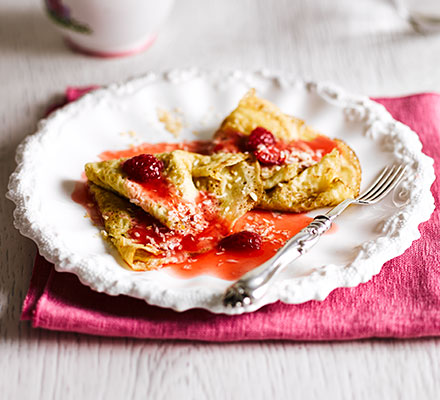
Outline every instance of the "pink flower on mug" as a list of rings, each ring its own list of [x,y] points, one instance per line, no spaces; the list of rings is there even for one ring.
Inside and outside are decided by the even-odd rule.
[[[62,17],[68,19],[70,15],[70,11],[68,7],[62,4],[63,3],[59,0],[45,0],[47,8],[52,12],[56,14],[60,17]]]

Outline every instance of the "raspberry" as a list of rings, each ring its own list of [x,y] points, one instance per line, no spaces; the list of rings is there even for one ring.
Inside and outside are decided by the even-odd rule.
[[[254,232],[248,231],[240,231],[224,238],[220,241],[219,246],[222,250],[229,250],[242,251],[249,250],[247,251],[256,250],[261,250],[262,240],[260,235]]]
[[[182,243],[182,248],[187,251],[196,251],[199,249],[198,244],[199,243],[197,239],[194,235],[190,234],[188,234],[182,238],[181,245]]]
[[[284,152],[274,145],[267,146],[261,146],[253,153],[257,159],[261,164],[270,165],[282,165],[285,161],[286,156]]]
[[[277,142],[276,141],[274,135],[269,131],[262,127],[256,127],[251,133],[248,139],[247,146],[249,150],[253,152],[257,150],[261,144],[266,146],[273,145]]]
[[[161,172],[164,168],[163,162],[157,159],[154,155],[150,154],[141,154],[127,160],[122,164],[122,168],[124,172],[128,175],[129,179],[142,183],[152,180],[158,180],[161,176]]]

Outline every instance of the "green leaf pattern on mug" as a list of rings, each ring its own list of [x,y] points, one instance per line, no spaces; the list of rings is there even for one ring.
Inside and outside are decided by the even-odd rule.
[[[93,30],[88,26],[78,21],[71,17],[70,10],[67,6],[63,4],[61,0],[45,0],[46,8],[49,16],[53,21],[62,26],[80,33],[91,34]]]

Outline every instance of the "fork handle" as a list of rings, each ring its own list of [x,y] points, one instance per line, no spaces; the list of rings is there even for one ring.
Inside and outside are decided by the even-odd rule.
[[[317,243],[321,235],[330,229],[332,223],[332,219],[325,215],[317,215],[308,226],[304,228],[294,236],[270,259],[258,267],[245,274],[242,278],[228,288],[225,293],[223,300],[225,305],[246,305],[254,302],[262,298],[266,293],[273,278],[288,265],[306,252]]]

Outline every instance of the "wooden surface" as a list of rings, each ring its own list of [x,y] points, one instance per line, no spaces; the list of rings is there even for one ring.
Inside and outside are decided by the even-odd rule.
[[[4,198],[8,177],[15,167],[14,154],[17,145],[27,134],[32,133],[45,107],[60,94],[66,85],[108,84],[152,70],[156,71],[187,66],[229,69],[268,69],[292,72],[301,77],[332,81],[354,92],[373,96],[405,94],[422,91],[440,91],[440,35],[423,36],[415,33],[399,18],[386,0],[297,0],[178,1],[154,46],[143,54],[127,58],[110,60],[95,59],[70,52],[45,18],[38,0],[2,0],[0,4],[0,211],[2,220],[0,242],[0,399],[180,399],[291,398],[314,399],[437,399],[440,395],[440,340],[371,340],[340,343],[296,343],[280,342],[229,344],[214,344],[101,338],[32,329],[28,323],[19,322],[20,310],[29,282],[36,247],[12,227],[12,203]]]

